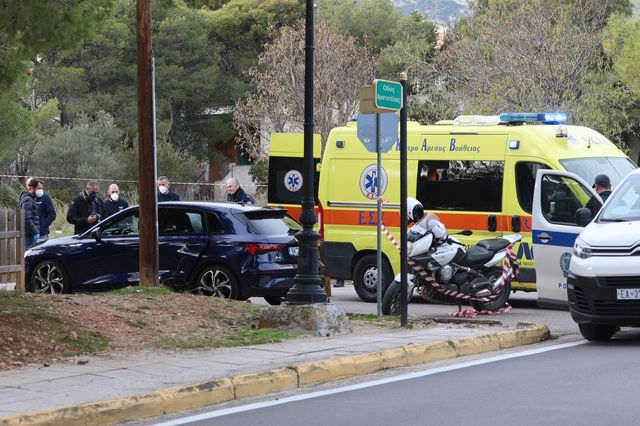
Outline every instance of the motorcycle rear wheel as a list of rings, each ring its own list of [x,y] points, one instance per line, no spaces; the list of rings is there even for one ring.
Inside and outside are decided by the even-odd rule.
[[[400,316],[401,313],[400,288],[401,287],[400,282],[394,280],[388,287],[384,294],[382,302],[381,309],[383,315],[389,315]]]
[[[475,301],[470,301],[473,308],[479,311],[484,310],[494,311],[499,309],[504,306],[507,302],[511,292],[511,282],[507,281],[503,286],[498,296],[487,302]],[[485,275],[488,280],[493,283],[499,278],[502,273],[502,268],[493,268]]]

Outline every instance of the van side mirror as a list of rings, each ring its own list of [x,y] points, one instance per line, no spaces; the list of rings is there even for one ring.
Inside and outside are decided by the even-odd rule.
[[[575,217],[575,221],[578,226],[584,227],[588,225],[592,220],[593,218],[593,214],[591,210],[588,208],[584,207],[576,210]]]

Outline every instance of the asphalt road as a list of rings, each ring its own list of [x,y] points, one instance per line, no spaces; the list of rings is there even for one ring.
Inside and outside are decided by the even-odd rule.
[[[590,343],[579,341],[521,350],[498,356],[488,356],[438,367],[424,367],[401,375],[369,376],[368,381],[342,387],[318,391],[313,389],[296,395],[270,398],[260,402],[219,409],[176,421],[171,424],[208,425],[303,425],[307,426],[346,425],[461,425],[465,424],[484,425],[601,425],[605,424],[632,425],[638,424],[637,391],[640,380],[640,360],[637,356],[640,345],[640,331],[627,331],[607,343]]]
[[[577,326],[571,318],[569,311],[538,308],[536,301],[537,293],[516,292],[511,295],[509,301],[513,308],[511,312],[502,315],[490,316],[480,316],[476,318],[497,320],[506,325],[514,325],[521,321],[525,321],[543,324],[547,324],[552,334],[556,336],[574,335],[581,338]],[[348,284],[341,288],[332,288],[331,302],[339,306],[348,313],[371,314],[377,314],[377,304],[364,302],[358,297],[352,285]],[[428,303],[416,296],[412,300],[408,307],[409,316],[448,317],[451,312],[458,310],[457,305],[441,305]],[[252,298],[252,303],[266,304],[263,298]],[[470,306],[463,306],[464,310]]]

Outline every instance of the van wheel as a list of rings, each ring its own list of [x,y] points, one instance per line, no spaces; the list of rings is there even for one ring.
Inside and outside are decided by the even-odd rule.
[[[377,302],[377,254],[368,254],[359,260],[355,267],[353,275],[353,282],[356,292],[361,299],[366,302]],[[382,259],[382,295],[393,279],[391,267],[386,259]]]
[[[618,331],[618,327],[610,325],[590,324],[578,324],[580,332],[585,339],[592,341],[604,341],[608,340]]]

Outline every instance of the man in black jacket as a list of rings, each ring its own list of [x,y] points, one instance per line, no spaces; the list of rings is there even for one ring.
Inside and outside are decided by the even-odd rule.
[[[27,189],[21,192],[19,202],[20,209],[24,219],[24,246],[25,250],[29,248],[38,241],[40,234],[38,207],[36,201],[36,190],[39,182],[36,178],[31,178],[26,181]]]
[[[228,192],[227,197],[227,202],[234,202],[246,204],[255,204],[254,199],[241,188],[239,182],[236,178],[229,178],[226,182],[226,187]]]
[[[120,211],[129,207],[128,203],[120,194],[118,185],[114,183],[109,186],[108,193],[108,199],[104,202],[105,218],[110,216]]]
[[[170,184],[169,179],[165,176],[160,176],[157,181],[157,185],[158,189],[157,194],[157,202],[170,201],[180,201],[179,195],[175,192],[170,190]]]
[[[586,207],[590,209],[594,216],[598,213],[603,204],[612,193],[611,189],[611,185],[610,178],[605,174],[599,174],[594,178],[594,183],[592,187],[594,188],[602,200],[602,203],[594,196],[587,202]]]
[[[89,181],[86,185],[85,190],[76,196],[71,202],[67,215],[67,221],[74,225],[74,234],[80,234],[91,228],[94,224],[98,222],[105,216],[103,202],[98,196],[99,186],[97,182],[93,181]]]
[[[57,216],[53,202],[49,194],[44,191],[44,184],[42,180],[40,180],[35,193],[36,201],[38,207],[40,235],[40,240],[45,240],[49,238],[50,230],[51,225]]]

